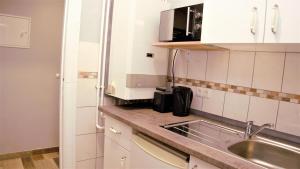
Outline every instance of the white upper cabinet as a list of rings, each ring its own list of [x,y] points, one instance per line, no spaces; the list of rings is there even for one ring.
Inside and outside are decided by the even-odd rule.
[[[300,14],[299,10],[300,2],[299,0],[268,0],[267,7],[266,19],[265,38],[265,43],[299,43],[300,41]]]
[[[168,2],[170,5],[170,9],[178,8],[180,7],[189,6],[197,4],[203,3],[204,0],[168,0]]]
[[[263,43],[264,31],[265,16],[266,0],[209,0],[205,0],[204,3],[203,25],[201,41],[203,43]]]
[[[29,48],[30,46],[30,31],[31,19],[27,17],[23,17],[15,16],[10,15],[0,14],[0,46],[11,47],[25,48]]]

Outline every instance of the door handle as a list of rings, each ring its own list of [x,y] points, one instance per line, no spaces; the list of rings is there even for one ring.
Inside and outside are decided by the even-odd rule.
[[[254,35],[256,34],[257,20],[257,9],[258,11],[257,7],[253,7],[252,10],[252,19],[251,23],[250,28],[251,33]]]
[[[276,4],[274,5],[272,11],[273,9],[273,14],[272,18],[271,29],[272,33],[275,34],[277,33],[278,24],[279,16],[279,12],[278,14],[279,10],[279,6],[280,5]]]

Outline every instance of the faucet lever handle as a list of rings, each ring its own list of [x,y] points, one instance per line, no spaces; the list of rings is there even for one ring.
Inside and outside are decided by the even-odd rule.
[[[252,125],[255,123],[252,121],[247,121],[246,124],[247,122],[247,126]]]

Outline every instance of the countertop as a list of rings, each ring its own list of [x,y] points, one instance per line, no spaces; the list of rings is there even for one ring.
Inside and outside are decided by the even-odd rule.
[[[231,169],[263,169],[264,167],[260,166],[242,158],[230,153],[219,150],[202,143],[197,142],[165,129],[159,126],[173,123],[194,120],[199,120],[204,118],[196,115],[192,115],[185,117],[177,117],[172,115],[172,113],[160,113],[156,112],[149,108],[140,108],[117,106],[104,106],[99,108],[104,114],[116,119],[128,125],[134,129],[150,136],[160,141],[178,149],[186,153],[194,156],[200,159],[216,166],[220,168]]]

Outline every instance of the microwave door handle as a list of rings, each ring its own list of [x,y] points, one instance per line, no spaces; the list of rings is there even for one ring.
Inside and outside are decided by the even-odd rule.
[[[187,16],[186,29],[186,36],[190,35],[189,34],[189,27],[190,17],[191,9],[192,8],[188,7],[187,12]]]

